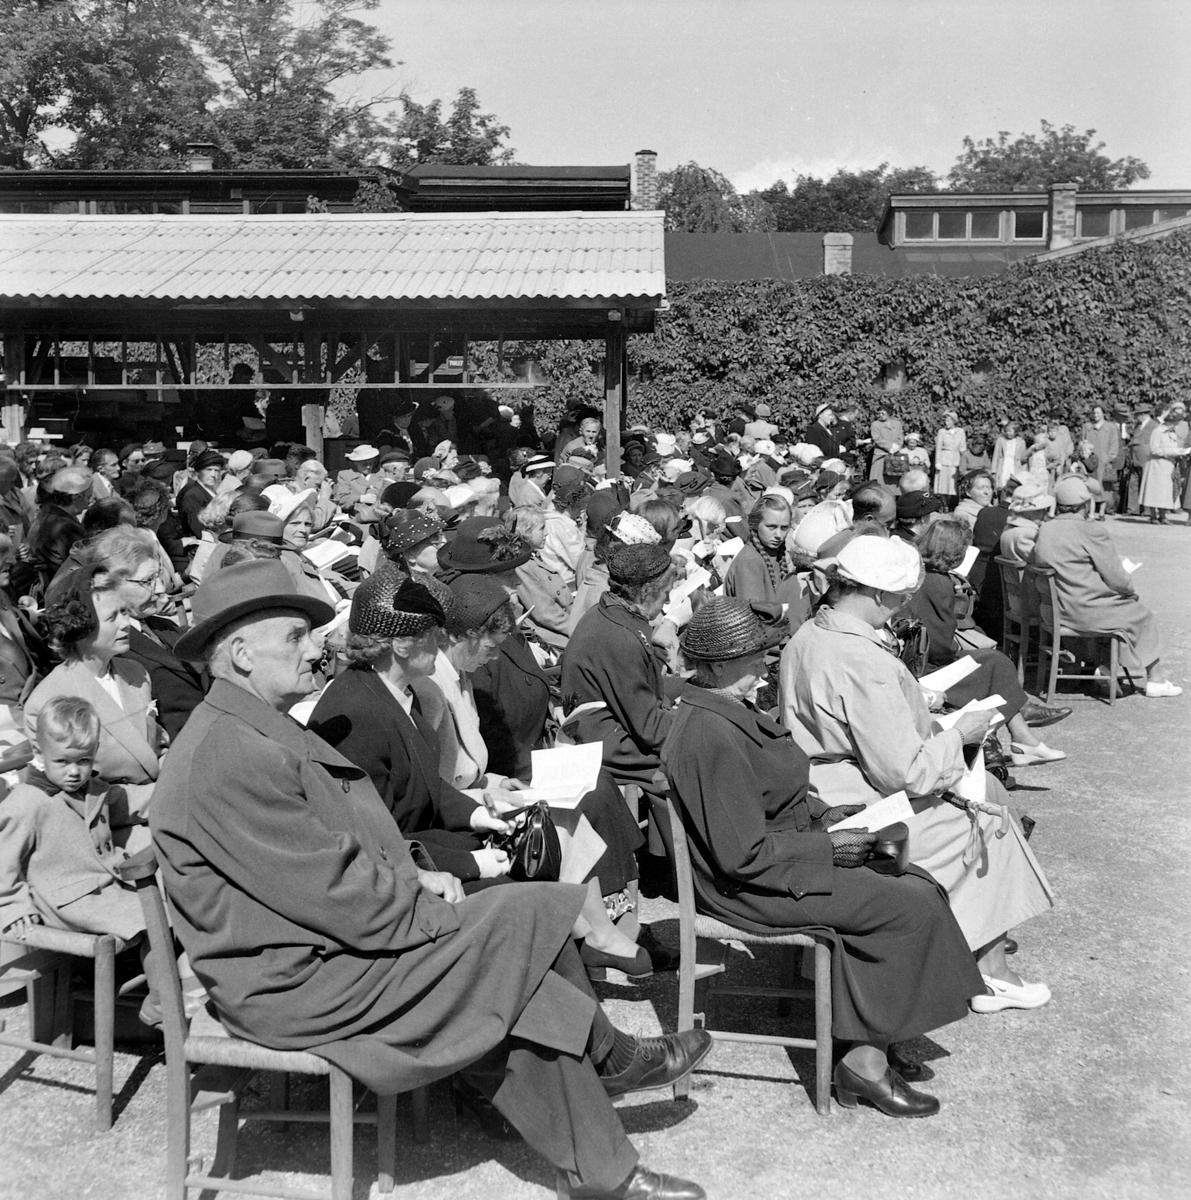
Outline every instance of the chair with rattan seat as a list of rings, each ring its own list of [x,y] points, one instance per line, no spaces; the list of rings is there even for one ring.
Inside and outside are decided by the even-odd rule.
[[[393,1191],[396,1153],[396,1096],[377,1096],[376,1112],[355,1112],[352,1078],[332,1063],[310,1052],[274,1050],[231,1035],[204,1009],[188,1025],[165,904],[157,882],[155,859],[144,853],[121,868],[122,877],[136,883],[152,951],[150,969],[160,998],[165,1042],[167,1083],[167,1200],[186,1200],[190,1189],[223,1190],[295,1200],[350,1200],[353,1186],[353,1139],[355,1123],[377,1125],[378,1188],[383,1194]],[[331,1177],[329,1190],[315,1192],[233,1179],[239,1120],[262,1120],[289,1124],[319,1122],[330,1124]],[[240,1094],[254,1074],[260,1072],[329,1077],[330,1112],[310,1112],[284,1108],[240,1109]],[[210,1172],[204,1173],[202,1158],[190,1154],[191,1113],[215,1106],[220,1108],[217,1145]],[[415,1139],[428,1141],[428,1091],[423,1087],[412,1091]],[[192,1075],[192,1065],[201,1069]]]
[[[1062,622],[1057,586],[1057,574],[1053,569],[1030,564],[1025,567],[1026,576],[1032,583],[1038,601],[1039,639],[1036,690],[1042,695],[1045,680],[1045,704],[1054,705],[1059,680],[1106,682],[1102,675],[1059,671],[1064,640],[1091,641],[1097,643],[1107,642],[1109,647],[1108,705],[1115,703],[1121,670],[1120,649],[1126,642],[1123,633],[1095,630],[1082,630]],[[1132,677],[1126,672],[1126,676],[1132,686]]]
[[[118,937],[65,930],[37,924],[23,930],[0,933],[0,943],[26,953],[10,959],[0,969],[0,979],[10,982],[23,979],[27,993],[28,1037],[20,1037],[7,1031],[5,1022],[0,1019],[0,1044],[35,1054],[62,1058],[95,1066],[96,1127],[100,1131],[111,1129],[112,1113],[115,1020],[117,1004],[145,984],[142,974],[116,987],[115,957],[125,949],[125,942]],[[93,1005],[93,1050],[74,1047],[75,1004],[88,999]],[[94,963],[94,989],[77,989],[74,979],[75,960],[88,960]]]
[[[678,1032],[705,1027],[717,1042],[741,1042],[815,1051],[815,1105],[821,1117],[831,1114],[832,1018],[830,940],[824,935],[787,929],[764,933],[745,930],[697,911],[688,836],[672,797],[664,801],[668,819],[664,839],[675,873],[679,906],[680,944]],[[756,996],[777,998],[781,1003],[780,1014],[785,1015],[790,997],[814,997],[815,1037],[807,1038],[744,1033],[708,1028],[712,1005],[719,996]],[[791,977],[797,974],[791,959],[797,949],[814,954],[814,988],[724,985],[718,979],[727,972],[728,943],[784,948],[783,976]],[[674,1086],[675,1100],[685,1098],[689,1093],[689,1076]]]

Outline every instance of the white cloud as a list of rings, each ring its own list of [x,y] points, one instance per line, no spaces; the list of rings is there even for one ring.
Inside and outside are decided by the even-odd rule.
[[[814,158],[805,158],[795,155],[782,158],[772,157],[764,159],[749,167],[731,174],[729,178],[738,193],[743,194],[755,189],[759,190],[769,187],[779,180],[784,180],[791,186],[800,174],[826,179],[841,169],[855,171],[871,169],[880,165],[881,159],[869,161],[863,158],[837,156]]]

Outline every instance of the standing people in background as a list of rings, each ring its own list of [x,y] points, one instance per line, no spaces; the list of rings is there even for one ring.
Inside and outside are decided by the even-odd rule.
[[[957,494],[961,457],[967,448],[965,431],[958,425],[958,413],[951,409],[943,414],[944,426],[936,434],[935,471],[934,493],[953,505]]]
[[[905,434],[905,443],[903,450],[910,468],[916,467],[928,472],[930,468],[931,458],[929,451],[921,445],[922,435],[916,431],[911,430]]]
[[[1138,421],[1129,443],[1129,470],[1131,475],[1137,477],[1139,494],[1141,477],[1150,455],[1150,437],[1159,426],[1159,422],[1154,419],[1152,405],[1146,404],[1137,406],[1134,414]],[[1139,499],[1138,512],[1143,510]]]
[[[888,405],[882,404],[878,410],[876,419],[870,424],[870,435],[873,445],[873,452],[869,475],[870,480],[884,483],[884,465],[890,454],[900,449],[904,441],[904,432],[901,420],[893,416]]]
[[[983,431],[974,431],[968,439],[967,447],[961,455],[959,470],[960,478],[965,477],[975,471],[982,471],[991,472],[991,462],[987,437]]]
[[[755,440],[774,439],[780,431],[778,426],[770,422],[771,410],[769,405],[762,403],[756,405],[754,410],[756,415],[753,420],[746,422],[743,432],[744,436],[751,437]]]
[[[1118,439],[1118,449],[1114,464],[1114,470],[1117,482],[1116,511],[1122,514],[1128,513],[1130,485],[1133,475],[1130,460],[1131,421],[1133,417],[1127,407],[1118,403],[1113,410],[1113,420]]]
[[[1110,506],[1117,473],[1116,465],[1121,443],[1117,426],[1106,418],[1103,406],[1098,404],[1093,406],[1090,420],[1081,429],[1081,442],[1089,445],[1096,458],[1095,470],[1090,473],[1103,487]]]
[[[1183,444],[1177,430],[1178,424],[1184,419],[1186,411],[1183,404],[1177,402],[1168,408],[1150,435],[1148,459],[1143,470],[1138,504],[1141,510],[1149,509],[1151,523],[1165,524],[1167,512],[1178,507],[1175,485],[1176,462],[1188,455],[1189,451]]]
[[[1017,423],[1009,421],[1005,425],[994,446],[991,467],[995,485],[999,489],[1003,488],[1011,477],[1025,462],[1027,455],[1026,440],[1019,436]]]
[[[1066,425],[1052,417],[1047,427],[1046,464],[1052,481],[1065,474],[1075,452],[1074,442]]]
[[[820,449],[825,459],[839,457],[843,447],[835,428],[838,422],[832,403],[823,403],[815,410],[813,419],[804,432],[802,441]]]

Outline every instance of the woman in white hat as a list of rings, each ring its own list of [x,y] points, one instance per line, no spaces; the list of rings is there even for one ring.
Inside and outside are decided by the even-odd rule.
[[[984,777],[989,808],[1002,807],[996,817],[987,811],[972,811],[953,795],[966,773],[965,746],[979,748],[990,725],[989,710],[966,713],[947,731],[937,731],[920,684],[888,647],[881,631],[921,586],[924,572],[918,550],[902,540],[861,536],[848,543],[828,565],[831,582],[826,604],[798,630],[781,655],[781,684],[783,721],[811,761],[810,781],[825,804],[866,804],[903,790],[911,798],[910,859],[947,888],[953,911],[976,958],[988,991],[971,999],[976,1012],[1042,1007],[1051,996],[1044,983],[1027,983],[1008,967],[1005,932],[1052,908],[1052,892],[1016,821],[1008,812],[1005,795],[996,779]]]

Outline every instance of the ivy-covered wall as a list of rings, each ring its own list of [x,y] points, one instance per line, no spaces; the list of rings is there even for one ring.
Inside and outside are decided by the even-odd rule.
[[[946,408],[956,408],[966,427],[994,429],[1007,418],[1031,425],[1051,410],[1078,425],[1093,403],[1160,404],[1191,391],[1191,231],[1160,240],[1124,243],[1047,263],[1027,261],[1000,275],[977,278],[837,276],[802,281],[692,282],[670,284],[668,312],[659,315],[656,335],[630,338],[628,419],[671,429],[701,407],[727,412],[739,397],[769,403],[779,424],[801,427],[817,404],[829,397],[857,401],[867,417],[883,399],[906,421],[933,432]],[[540,421],[550,422],[572,394],[601,402],[603,347],[595,342],[505,343],[506,359],[531,360],[551,384],[533,394]],[[903,362],[906,382],[899,392],[883,397],[877,381],[883,366]]]

